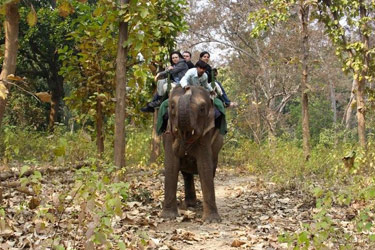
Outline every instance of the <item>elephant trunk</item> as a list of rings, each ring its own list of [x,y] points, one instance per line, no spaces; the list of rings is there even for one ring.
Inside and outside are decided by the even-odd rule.
[[[181,131],[188,131],[191,129],[190,118],[190,100],[191,96],[190,94],[188,95],[184,95],[180,97],[178,104],[178,126]]]

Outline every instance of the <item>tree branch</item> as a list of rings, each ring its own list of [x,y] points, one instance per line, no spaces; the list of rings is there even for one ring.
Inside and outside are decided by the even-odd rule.
[[[206,35],[203,35],[195,32],[191,32],[194,34],[200,37],[202,37],[206,39],[205,41],[201,41],[195,44],[205,43],[209,43],[214,42],[221,44],[234,49],[243,53],[256,62],[256,61],[250,53],[243,49],[237,46],[224,42]],[[193,47],[192,45],[191,47]]]
[[[0,80],[1,81],[2,81],[7,84],[15,86],[25,92],[29,94],[35,98],[38,102],[41,102],[39,98],[34,94],[32,92],[28,91],[27,90],[12,82],[4,79]],[[24,83],[26,82],[21,81]]]

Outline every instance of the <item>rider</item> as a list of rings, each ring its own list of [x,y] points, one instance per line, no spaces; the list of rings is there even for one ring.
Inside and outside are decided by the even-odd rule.
[[[206,51],[202,51],[204,52],[201,52],[199,57],[201,58],[198,60],[201,60],[207,64],[208,65],[205,72],[206,72],[206,73],[208,77],[208,83],[211,83],[212,79],[212,69],[210,65],[208,64],[210,57],[210,53]]]
[[[225,107],[236,107],[238,105],[237,102],[232,102],[228,97],[221,83],[217,79],[218,74],[218,70],[215,68],[213,68],[212,71],[215,77],[216,86],[217,84],[220,88],[222,92],[222,94],[219,98],[223,101]]]
[[[224,107],[222,101],[215,97],[215,93],[219,96],[223,95],[222,94],[220,86],[217,83],[213,88],[208,82],[208,77],[205,72],[208,65],[204,61],[200,60],[196,63],[196,68],[189,69],[181,80],[180,83],[181,87],[186,89],[190,86],[200,86],[204,88],[209,92],[214,104],[215,108],[215,126],[220,129],[220,133],[225,134],[226,132],[226,124]],[[167,115],[168,99],[161,104],[161,105],[158,117],[157,133],[160,135],[166,128],[166,122],[167,118],[165,116]]]
[[[146,107],[141,108],[141,112],[154,112],[154,108],[159,107],[163,98],[162,97],[166,94],[168,82],[167,78],[169,73],[171,78],[174,83],[171,84],[174,86],[179,83],[182,78],[188,70],[188,66],[182,56],[180,52],[175,51],[171,53],[170,58],[171,65],[165,71],[158,73],[155,77],[155,81],[157,81],[157,92],[154,96],[153,100],[151,102],[147,103]]]
[[[193,63],[191,61],[191,56],[192,56],[191,52],[187,51],[184,51],[183,54],[184,59],[186,62],[189,68],[190,69],[195,67]]]
[[[200,60],[195,64],[196,68],[193,68],[189,69],[181,80],[180,83],[183,88],[185,88],[190,85],[191,86],[201,86],[208,90],[209,92],[213,91],[212,87],[208,84],[208,77],[206,73],[204,72],[207,70],[208,64]]]

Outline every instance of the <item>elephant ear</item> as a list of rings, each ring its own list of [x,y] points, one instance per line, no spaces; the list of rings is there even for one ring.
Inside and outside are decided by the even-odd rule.
[[[209,110],[207,118],[205,125],[204,131],[202,136],[203,136],[213,128],[215,127],[215,118],[214,120],[215,115],[214,106],[212,101],[210,98]]]

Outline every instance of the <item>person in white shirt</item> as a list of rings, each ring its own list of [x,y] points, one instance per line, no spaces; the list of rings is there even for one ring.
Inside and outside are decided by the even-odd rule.
[[[215,86],[213,90],[212,85],[213,84],[208,83],[208,77],[206,72],[207,70],[208,64],[201,60],[199,60],[196,64],[196,68],[189,69],[181,80],[180,83],[183,88],[187,86],[201,86],[205,88],[208,92],[210,92],[211,97],[214,98],[217,94],[217,96],[221,96],[223,94],[222,90],[218,84],[219,83],[215,83]]]
[[[188,70],[180,82],[181,86],[184,88],[188,86],[201,86],[203,87],[210,92],[214,91],[213,90],[212,88],[208,83],[208,77],[206,73],[205,72],[207,68],[207,64],[201,60],[196,63],[196,68],[192,68]]]

